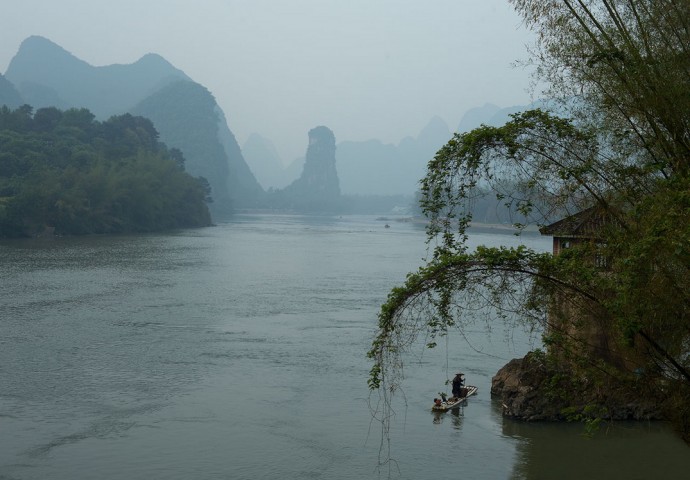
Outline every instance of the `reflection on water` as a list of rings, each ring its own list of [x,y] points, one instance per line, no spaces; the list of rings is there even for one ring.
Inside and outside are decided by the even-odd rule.
[[[461,421],[464,416],[464,405],[460,405],[457,407],[452,409],[447,412],[442,412],[432,411],[433,419],[433,424],[440,425],[446,420],[450,420],[452,426],[456,429],[460,429],[462,425]]]
[[[579,480],[583,478],[648,479],[675,480],[687,478],[690,471],[690,449],[679,439],[670,433],[669,426],[661,422],[618,422],[605,425],[593,436],[585,435],[584,427],[580,424],[532,423],[513,421],[506,418],[503,422],[503,435],[518,440],[517,450],[518,454],[511,479],[546,479],[551,478]]]

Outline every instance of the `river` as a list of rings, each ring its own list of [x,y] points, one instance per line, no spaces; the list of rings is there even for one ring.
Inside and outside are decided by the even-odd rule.
[[[0,241],[0,479],[354,479],[379,478],[440,479],[461,476],[474,479],[688,478],[690,451],[663,423],[614,424],[588,439],[579,425],[527,424],[505,420],[488,393],[492,374],[510,359],[523,355],[538,341],[518,330],[479,324],[431,351],[414,351],[409,355],[403,392],[397,398],[388,443],[369,408],[378,397],[369,393],[366,382],[370,365],[365,353],[375,332],[377,311],[390,289],[418,267],[426,253],[422,227],[390,220],[390,228],[368,216],[324,217],[241,215],[216,227],[165,234]],[[430,403],[458,367],[480,391],[459,413],[431,414]],[[516,237],[497,231],[472,234],[473,244],[516,244]],[[540,250],[550,249],[550,239],[527,235],[521,240]],[[389,453],[394,462],[378,469],[379,457]]]

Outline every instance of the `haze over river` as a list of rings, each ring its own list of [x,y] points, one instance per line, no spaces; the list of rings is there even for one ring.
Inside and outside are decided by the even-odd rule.
[[[422,227],[389,220],[390,229],[372,217],[337,218],[258,215],[240,217],[212,228],[159,235],[43,239],[0,242],[0,479],[359,479],[387,477],[389,468],[377,469],[382,438],[380,425],[373,419],[368,405],[379,398],[369,393],[366,382],[370,364],[366,355],[377,324],[376,313],[390,290],[420,265],[426,251]],[[502,419],[499,404],[489,396],[491,376],[510,359],[524,355],[533,344],[525,334],[494,325],[489,333],[481,323],[465,332],[473,348],[457,334],[432,351],[412,351],[405,372],[404,396],[398,396],[390,436],[391,476],[412,479],[506,479],[510,478],[599,479],[682,479],[690,472],[690,450],[662,424],[616,424],[587,439],[580,425],[524,424]],[[429,409],[434,398],[457,368],[480,390],[460,412],[435,415]],[[519,240],[506,233],[475,233],[472,242],[490,245],[514,244]],[[542,250],[550,249],[551,239],[525,235],[522,241]]]

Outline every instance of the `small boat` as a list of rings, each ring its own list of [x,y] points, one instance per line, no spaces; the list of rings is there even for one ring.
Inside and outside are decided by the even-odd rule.
[[[467,392],[465,396],[461,397],[451,397],[447,399],[447,401],[436,404],[432,406],[432,411],[439,411],[444,412],[461,406],[469,396],[475,395],[478,389],[476,386],[466,386]]]

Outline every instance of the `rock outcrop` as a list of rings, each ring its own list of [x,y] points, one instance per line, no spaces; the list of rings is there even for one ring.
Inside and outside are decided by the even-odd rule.
[[[640,395],[633,398],[626,394],[630,389],[617,389],[615,383],[595,388],[587,385],[586,379],[576,379],[569,377],[567,371],[557,370],[547,367],[543,354],[528,353],[524,358],[514,359],[498,371],[492,379],[491,394],[501,400],[504,416],[527,421],[582,420],[588,418],[601,418],[609,420],[654,420],[663,418],[659,406],[655,402],[653,396],[642,393],[644,385],[640,384]]]
[[[282,191],[277,192],[276,197],[278,204],[296,211],[318,213],[316,212],[331,213],[338,211],[341,207],[341,196],[335,157],[335,137],[332,131],[323,125],[309,131],[309,142],[302,173],[300,177]]]
[[[503,412],[505,416],[531,421],[542,420],[560,420],[559,408],[549,401],[543,390],[544,383],[548,376],[547,372],[543,364],[528,354],[526,357],[512,360],[497,372],[492,379],[491,394],[500,397],[503,407]]]

